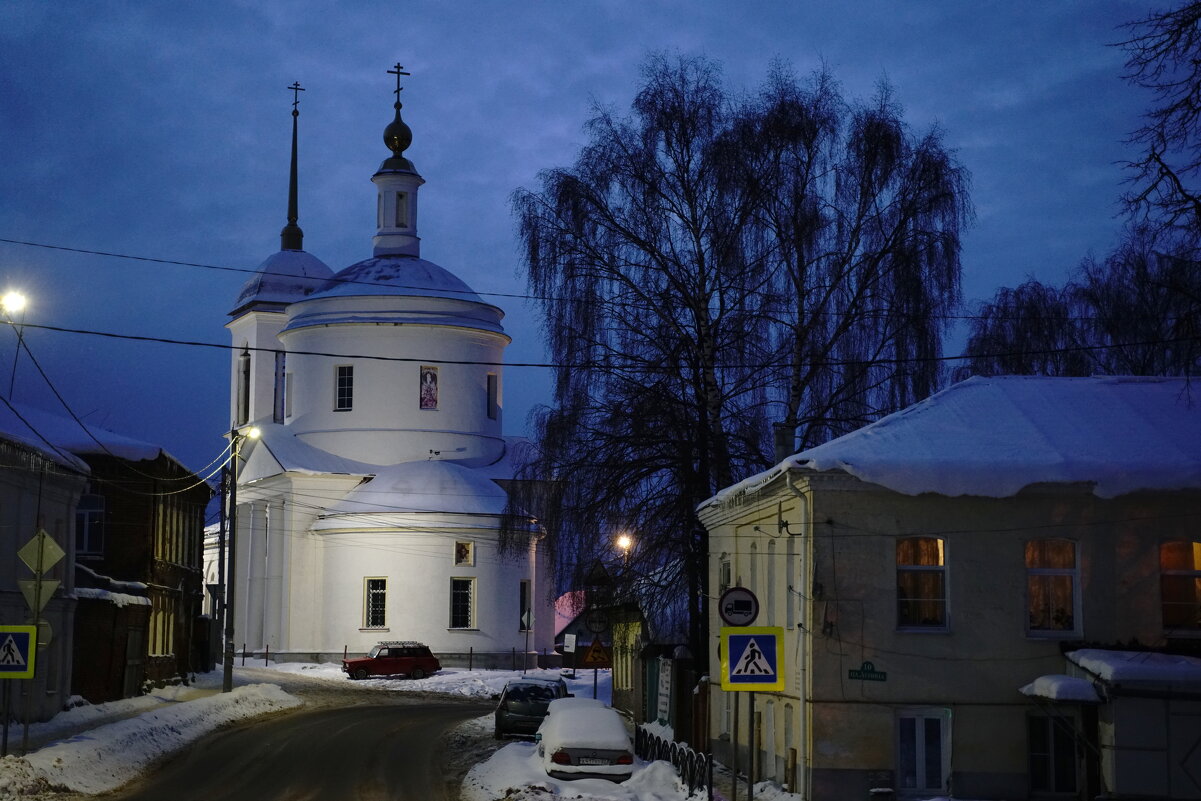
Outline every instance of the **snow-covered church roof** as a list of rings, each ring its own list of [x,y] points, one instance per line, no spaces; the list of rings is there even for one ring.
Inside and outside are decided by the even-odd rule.
[[[751,491],[787,469],[838,470],[904,494],[936,493],[948,496],[1010,497],[1031,483],[1091,483],[1095,495],[1107,498],[1141,490],[1201,489],[1201,385],[1184,378],[1136,377],[1055,378],[1036,376],[972,377],[861,429],[795,455],[775,467],[722,491],[706,504]]]
[[[464,282],[449,271],[430,261],[416,256],[392,255],[371,258],[361,261],[342,270],[315,293],[312,297],[337,297],[379,295],[399,295],[446,298],[483,303],[479,296]]]
[[[423,526],[454,527],[469,524],[471,516],[500,516],[506,512],[508,494],[496,483],[473,470],[450,461],[432,460],[404,463],[380,469],[374,478],[359,485],[342,500],[328,509],[313,525],[313,531],[350,528],[396,528],[401,519],[421,518]],[[438,518],[438,522],[430,523],[430,516]]]
[[[237,315],[252,305],[267,304],[274,306],[283,306],[306,297],[323,286],[333,275],[333,271],[318,258],[302,250],[282,250],[271,255],[261,263],[257,271],[242,287],[231,314]]]

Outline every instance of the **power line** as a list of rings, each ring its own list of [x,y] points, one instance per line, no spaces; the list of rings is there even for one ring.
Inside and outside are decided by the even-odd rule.
[[[210,270],[295,279],[296,275],[255,268],[245,268],[136,255],[0,237],[0,243],[80,254]],[[1043,321],[1048,320],[1082,322],[1096,321],[1104,318],[1090,315],[1022,315],[940,314],[930,315],[931,319],[954,321],[994,319],[1008,319],[1020,321]],[[443,288],[439,290],[452,294],[545,302],[564,302],[565,299],[551,296]],[[883,318],[906,316],[886,309],[846,312],[815,309],[805,313],[820,317],[840,317]],[[580,301],[589,304],[598,304],[654,310],[654,304],[628,302],[605,298],[591,298]],[[379,286],[378,282],[334,277],[323,280],[333,284]],[[391,284],[400,289],[427,289],[419,286],[402,284]],[[1164,318],[1169,321],[1182,318]]]
[[[24,322],[23,327],[66,333],[122,340],[205,348],[240,352],[246,350],[265,353],[393,362],[497,367],[586,369],[642,372],[678,372],[680,368],[674,366],[613,364],[604,361],[579,363],[483,361],[371,355],[242,346],[190,340],[72,328]],[[1201,342],[1200,335],[1165,339],[1004,352],[986,354],[810,361],[792,365],[780,363],[746,364],[716,364],[713,369],[725,370],[768,369],[791,366],[812,367],[849,367],[935,363],[1034,356]],[[14,326],[11,321],[0,321]]]

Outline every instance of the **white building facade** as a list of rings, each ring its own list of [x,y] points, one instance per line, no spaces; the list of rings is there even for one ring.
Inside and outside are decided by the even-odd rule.
[[[395,117],[383,136],[392,153],[374,174],[378,210],[372,256],[336,273],[302,249],[295,202],[295,128],[289,222],[281,234],[281,251],[268,258],[240,293],[227,326],[232,338],[230,419],[239,450],[233,570],[235,646],[298,660],[340,658],[343,652],[362,653],[379,640],[420,640],[451,665],[459,655],[477,665],[527,664],[523,656],[550,647],[554,631],[547,572],[533,529],[502,550],[501,533],[509,503],[503,484],[513,478],[516,441],[502,435],[504,349],[510,341],[502,326],[503,311],[484,301],[452,273],[422,258],[417,228],[417,191],[424,181],[403,153],[412,139],[397,102]],[[257,440],[244,435],[253,426],[262,433]]]

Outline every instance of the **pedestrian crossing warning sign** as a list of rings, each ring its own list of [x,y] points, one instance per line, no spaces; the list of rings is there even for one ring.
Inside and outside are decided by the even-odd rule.
[[[20,625],[18,626],[0,626],[0,679],[27,679],[33,677],[36,657],[36,625]]]
[[[779,627],[722,627],[720,631],[721,663],[721,686],[724,691],[782,691],[785,687],[783,649],[783,629]]]

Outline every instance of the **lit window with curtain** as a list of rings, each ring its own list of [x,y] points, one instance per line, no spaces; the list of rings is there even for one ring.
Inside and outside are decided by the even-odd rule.
[[[1027,572],[1027,631],[1032,635],[1076,634],[1077,630],[1076,595],[1078,586],[1076,542],[1060,539],[1029,540],[1025,544],[1025,565]]]
[[[909,537],[897,541],[896,548],[897,592],[897,627],[904,629],[945,629],[947,625],[947,610],[945,548],[944,539],[929,537]]]
[[[1201,542],[1181,540],[1164,542],[1160,546],[1161,600],[1163,627],[1169,629],[1201,630]]]

